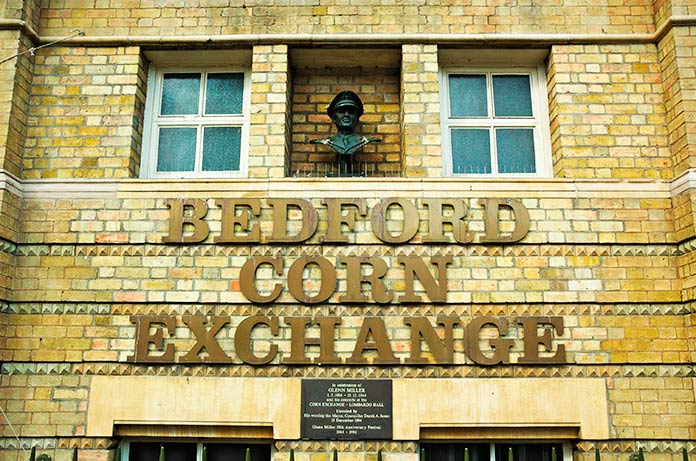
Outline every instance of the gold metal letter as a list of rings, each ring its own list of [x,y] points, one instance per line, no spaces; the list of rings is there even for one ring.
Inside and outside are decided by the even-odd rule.
[[[367,216],[367,207],[365,199],[355,198],[348,199],[342,198],[326,198],[321,202],[327,206],[328,224],[326,234],[321,238],[321,242],[328,242],[333,243],[348,242],[349,239],[347,235],[342,234],[341,229],[343,223],[351,230],[354,230],[355,222],[355,217],[354,210],[347,210],[346,214],[342,213],[343,205],[357,207],[360,216]]]
[[[552,330],[544,328],[544,332],[540,337],[538,334],[538,327],[544,324],[551,325],[559,335],[563,335],[564,326],[562,317],[556,317],[531,316],[527,317],[517,317],[517,323],[523,326],[524,346],[524,354],[518,361],[518,363],[565,363],[565,345],[559,344],[555,355],[548,357],[540,357],[538,346],[543,345],[545,351],[551,351],[552,345]]]
[[[170,199],[166,201],[167,205],[170,209],[169,230],[169,234],[161,239],[163,243],[196,243],[201,242],[206,239],[209,233],[209,226],[203,219],[207,213],[208,207],[204,199]],[[185,224],[193,225],[193,233],[189,235],[184,235],[184,228]],[[184,215],[186,207],[194,208],[190,217]]]
[[[403,322],[410,327],[411,333],[411,352],[410,357],[406,360],[405,364],[424,364],[428,363],[428,359],[422,356],[421,338],[424,340],[433,356],[435,363],[442,364],[451,364],[454,360],[454,351],[453,328],[460,320],[456,317],[438,317],[437,321],[439,325],[444,325],[444,338],[441,339],[434,328],[426,317],[406,317]]]
[[[256,288],[255,281],[256,272],[258,267],[263,264],[271,264],[275,271],[276,275],[282,275],[283,269],[283,262],[282,257],[262,256],[256,256],[246,261],[242,266],[240,273],[240,288],[242,293],[249,301],[259,303],[268,303],[274,301],[282,293],[282,285],[279,283],[275,284],[272,292],[268,295],[261,295]]]
[[[428,207],[429,223],[429,233],[422,238],[423,243],[450,243],[450,238],[444,235],[443,228],[443,223],[451,223],[454,240],[459,243],[470,243],[473,239],[473,234],[467,231],[466,223],[464,219],[467,213],[467,207],[463,199],[455,199],[451,200],[443,199],[422,199],[423,204]],[[451,207],[453,210],[453,214],[449,216],[445,216],[443,212],[445,207]]]
[[[336,326],[341,324],[341,317],[319,317],[315,320],[320,326],[319,338],[306,338],[306,328],[313,323],[311,317],[285,317],[285,323],[291,326],[291,348],[290,355],[287,359],[283,359],[283,363],[295,365],[306,364],[314,362],[321,365],[328,364],[338,364],[342,363],[341,359],[335,356],[334,343]],[[305,348],[309,345],[319,345],[319,356],[311,360],[305,355]]]
[[[386,243],[405,243],[415,236],[418,230],[419,224],[419,216],[418,211],[415,206],[410,200],[398,198],[390,198],[382,200],[373,207],[370,217],[372,230],[373,234],[380,240]],[[392,235],[387,228],[387,220],[388,210],[393,205],[398,205],[403,211],[404,217],[402,230],[398,235]]]
[[[377,350],[377,355],[371,363],[378,364],[398,364],[399,360],[394,356],[386,331],[386,327],[381,317],[365,317],[355,345],[353,353],[346,363],[353,365],[370,363],[363,355],[364,350]],[[368,342],[368,338],[371,334],[373,341]]]
[[[271,362],[278,352],[278,346],[274,344],[271,345],[268,354],[262,357],[254,355],[251,345],[251,331],[258,325],[265,325],[269,327],[273,336],[277,336],[279,332],[279,326],[278,317],[253,316],[245,319],[239,324],[235,332],[235,336],[234,340],[236,352],[240,359],[246,363],[254,365],[262,365]]]
[[[306,303],[313,304],[322,302],[329,298],[334,292],[336,287],[336,271],[334,267],[326,258],[320,257],[303,257],[294,261],[291,265],[288,272],[288,288],[293,297],[299,301]],[[310,264],[315,264],[319,266],[321,287],[318,293],[314,296],[308,296],[304,291],[302,275],[305,267]]]
[[[221,234],[213,240],[216,243],[260,243],[260,227],[258,223],[254,223],[250,229],[249,224],[250,215],[259,217],[261,212],[259,199],[219,199],[214,203],[221,208]],[[246,235],[238,235],[235,232],[238,227]],[[240,212],[237,214],[238,208]]]
[[[432,302],[446,302],[447,298],[447,279],[446,268],[453,260],[452,256],[442,257],[431,257],[431,263],[437,265],[438,279],[437,283],[421,258],[416,256],[407,256],[398,258],[398,262],[406,267],[404,268],[405,278],[405,294],[398,297],[398,302],[419,302],[422,300],[421,296],[414,293],[414,279],[418,278],[426,292]]]
[[[215,316],[211,317],[212,325],[208,331],[204,325],[208,319],[204,316],[185,316],[181,319],[190,329],[194,335],[197,341],[186,355],[182,356],[180,360],[181,363],[229,363],[233,360],[227,356],[215,339],[216,334],[230,321],[229,317]],[[204,358],[199,355],[204,348],[209,356]]]
[[[175,329],[175,317],[171,316],[131,316],[130,321],[136,325],[135,342],[135,348],[134,355],[127,358],[128,361],[137,362],[174,363],[174,344],[169,344],[162,350],[164,343],[164,329],[172,333]],[[151,355],[150,344],[154,346],[155,350],[163,352],[161,355]],[[154,333],[150,334],[151,327],[155,329]]]
[[[381,258],[373,257],[364,257],[347,256],[339,258],[339,262],[347,266],[346,287],[346,294],[339,296],[338,302],[365,302],[370,299],[362,293],[362,283],[368,283],[371,288],[372,299],[378,303],[389,303],[393,297],[393,292],[387,289],[382,279],[385,275],[388,269],[387,265]],[[369,266],[373,269],[370,274],[362,275],[361,268],[364,265]]]
[[[529,213],[527,209],[519,200],[515,199],[486,198],[479,201],[485,208],[485,234],[481,239],[481,243],[513,243],[518,241],[525,237],[529,231],[530,223]],[[511,208],[514,214],[514,229],[509,236],[504,236],[500,234],[499,221],[499,210],[501,206]]]
[[[474,318],[467,326],[465,333],[465,346],[467,355],[476,363],[482,365],[496,365],[500,363],[506,364],[510,363],[510,350],[513,345],[513,340],[501,337],[507,334],[507,320],[490,316]],[[497,328],[499,337],[489,341],[495,350],[495,353],[490,357],[484,355],[480,348],[480,332],[485,325],[492,325]]]
[[[317,214],[315,209],[309,201],[302,199],[268,199],[268,204],[272,207],[273,217],[273,228],[271,236],[268,241],[275,243],[295,243],[304,241],[311,237],[316,230],[318,222]],[[288,219],[288,210],[290,207],[299,208],[302,215],[302,226],[299,232],[294,235],[288,235],[287,221]]]

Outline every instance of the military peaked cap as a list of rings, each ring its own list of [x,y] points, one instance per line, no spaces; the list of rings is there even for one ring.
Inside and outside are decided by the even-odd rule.
[[[349,90],[345,90],[338,93],[327,108],[327,114],[331,117],[333,117],[333,114],[336,108],[343,106],[349,105],[355,107],[359,116],[363,115],[363,103],[355,92]]]

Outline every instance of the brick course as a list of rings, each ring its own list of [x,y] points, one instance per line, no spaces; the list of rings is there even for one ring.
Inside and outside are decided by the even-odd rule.
[[[154,0],[113,4],[106,0],[86,0],[78,4],[56,3],[42,9],[40,27],[44,34],[54,36],[67,35],[73,29],[80,28],[90,35],[202,35],[285,33],[291,34],[386,33],[447,33],[482,34],[570,33],[574,34],[611,33],[635,34],[650,33],[655,30],[653,2],[649,0],[638,0],[628,5],[598,4],[572,0],[535,6],[523,1],[514,1],[498,5],[463,5],[444,2],[429,2],[397,4],[387,1],[331,3],[321,4],[316,0],[293,5],[251,0],[236,7],[228,1],[206,0],[199,3],[197,8],[181,8],[178,3],[162,5]]]

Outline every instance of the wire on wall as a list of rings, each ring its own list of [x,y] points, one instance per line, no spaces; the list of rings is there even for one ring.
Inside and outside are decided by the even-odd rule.
[[[80,30],[72,30],[73,34],[53,41],[36,47],[32,47],[24,51],[15,54],[4,59],[0,61],[0,65],[1,64],[28,53],[33,56],[36,50],[54,45],[61,42],[74,38],[78,36],[84,36],[84,32]]]
[[[13,434],[17,440],[19,448],[23,451],[25,456],[27,456],[27,452],[23,445],[22,444],[17,433],[14,428],[11,422],[7,416],[3,408],[0,405],[0,411],[7,422]]]

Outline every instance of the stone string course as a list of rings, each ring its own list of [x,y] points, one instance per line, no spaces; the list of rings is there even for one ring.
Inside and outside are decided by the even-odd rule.
[[[299,452],[303,459],[315,461],[329,461],[335,448],[341,456],[350,456],[350,459],[373,461],[377,460],[377,451],[381,450],[384,457],[397,454],[411,454],[414,461],[417,459],[417,444],[410,442],[390,442],[370,441],[358,442],[334,441],[327,444],[310,441],[276,441],[273,446],[277,451],[275,456],[282,461],[288,461],[290,454],[290,450],[294,450],[296,458]],[[643,440],[603,443],[583,442],[577,445],[579,459],[594,460],[595,447],[600,449],[602,459],[614,460],[625,459],[630,454],[636,453],[640,447],[646,454],[655,456],[656,453],[664,453],[666,460],[682,461],[682,451],[685,447],[689,453],[694,453],[694,444],[677,442],[669,443],[659,443]],[[61,437],[59,438],[43,438],[25,439],[27,443],[26,447],[34,446],[52,455],[54,459],[65,461],[71,459],[74,448],[78,448],[83,456],[88,449],[109,449],[113,441],[106,439],[68,438]],[[11,439],[6,439],[7,443],[0,446],[4,449],[17,449],[17,442]]]

